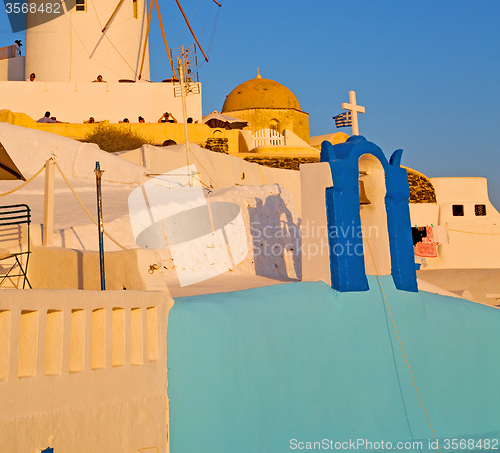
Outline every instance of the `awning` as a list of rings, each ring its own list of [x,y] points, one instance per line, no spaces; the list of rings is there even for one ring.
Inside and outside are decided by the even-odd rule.
[[[208,125],[209,127],[214,128],[237,129],[241,129],[248,125],[248,121],[241,120],[215,111],[207,115],[202,118],[202,122]]]
[[[26,180],[12,160],[3,145],[0,142],[0,180],[21,180],[25,181]]]

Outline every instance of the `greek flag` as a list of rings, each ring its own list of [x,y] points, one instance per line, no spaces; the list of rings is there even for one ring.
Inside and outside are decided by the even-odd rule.
[[[351,126],[352,124],[351,112],[345,112],[333,117],[335,121],[336,125],[337,128]]]

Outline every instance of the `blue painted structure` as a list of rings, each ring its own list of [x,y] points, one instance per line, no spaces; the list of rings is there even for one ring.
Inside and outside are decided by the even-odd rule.
[[[362,292],[338,292],[321,282],[293,283],[249,290],[176,299],[168,320],[168,383],[171,452],[179,453],[290,452],[292,439],[302,442],[320,442],[324,439],[342,442],[361,439],[373,442],[423,441],[421,451],[428,451],[432,435],[408,371],[376,278],[368,275],[370,290]],[[390,275],[381,279],[389,305],[423,402],[443,453],[446,439],[500,439],[500,400],[500,310],[461,299],[427,293],[398,291]]]
[[[322,143],[321,162],[329,162],[332,174],[333,187],[327,188],[325,192],[328,229],[336,228],[345,231],[349,228],[354,228],[354,231],[361,231],[359,187],[359,158],[364,154],[371,154],[381,162],[385,173],[386,191],[385,201],[390,248],[391,264],[391,272],[396,289],[414,292],[418,291],[417,286],[409,208],[408,204],[410,193],[406,170],[400,166],[402,150],[395,151],[388,162],[380,148],[362,136],[352,136],[344,143],[333,145],[326,141]],[[360,254],[336,253],[337,250],[348,250],[350,240],[354,249],[363,243],[361,237],[353,238],[329,233],[330,264],[332,288],[342,291],[368,291],[368,283],[365,272],[364,256]]]

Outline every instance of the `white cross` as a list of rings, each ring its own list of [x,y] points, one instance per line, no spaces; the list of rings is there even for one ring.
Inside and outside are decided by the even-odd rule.
[[[359,131],[357,113],[365,113],[365,107],[356,105],[356,96],[355,91],[350,91],[349,94],[350,103],[343,103],[342,108],[346,110],[351,111],[352,125],[352,135],[359,135]]]

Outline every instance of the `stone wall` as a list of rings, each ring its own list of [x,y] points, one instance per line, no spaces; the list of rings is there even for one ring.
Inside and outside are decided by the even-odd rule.
[[[262,155],[253,157],[247,156],[243,159],[248,162],[255,163],[265,166],[275,168],[287,169],[294,170],[299,170],[300,164],[311,163],[315,163],[319,162],[319,156],[278,156]]]
[[[416,171],[406,167],[410,189],[410,196],[409,203],[435,203],[437,202],[434,188],[430,180],[424,175]]]
[[[309,115],[302,111],[291,109],[274,109],[267,108],[263,109],[251,109],[223,112],[226,114],[243,120],[248,121],[248,128],[254,133],[258,130],[268,128],[278,130],[281,134],[285,129],[289,129],[307,143],[309,143]]]

